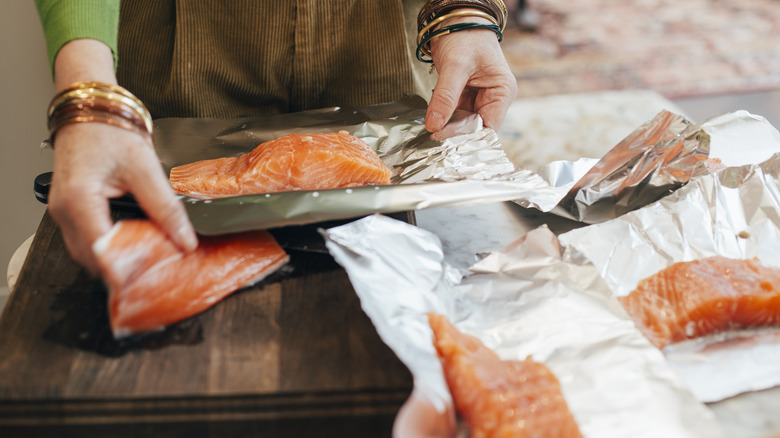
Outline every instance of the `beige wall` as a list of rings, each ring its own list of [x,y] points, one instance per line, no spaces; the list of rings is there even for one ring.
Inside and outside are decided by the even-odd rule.
[[[46,136],[45,115],[46,107],[54,89],[49,72],[41,26],[32,0],[0,0],[0,124],[0,225],[0,270],[2,277],[0,284],[0,294],[4,293],[6,268],[13,251],[34,232],[46,207],[35,199],[33,192],[33,181],[36,175],[52,168],[52,154],[50,150],[40,151],[39,144]]]

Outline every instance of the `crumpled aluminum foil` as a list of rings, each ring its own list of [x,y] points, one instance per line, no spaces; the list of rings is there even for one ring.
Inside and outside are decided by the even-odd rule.
[[[616,296],[628,295],[641,280],[676,262],[686,261],[718,255],[739,259],[756,257],[767,265],[780,267],[780,154],[760,164],[727,168],[717,173],[696,178],[683,188],[658,202],[607,222],[571,231],[560,236],[563,245],[581,253],[594,265]],[[663,350],[670,364],[701,401],[713,402],[744,392],[753,391],[780,385],[780,328],[732,331],[668,346]],[[751,142],[749,136],[738,144],[732,143],[727,152],[735,155],[735,162],[746,161],[743,155]],[[771,146],[759,154],[771,152]],[[774,149],[780,148],[779,137]]]
[[[614,147],[581,178],[573,186],[555,208],[555,212],[575,220],[588,223],[595,223],[615,217],[659,199],[685,183],[693,176],[706,172],[706,168],[701,163],[708,158],[709,137],[701,131],[700,126],[691,124],[681,116],[664,111],[640,127]]]
[[[716,123],[693,125],[680,116],[664,111],[630,135],[599,160],[585,158],[576,162],[555,162],[536,172],[512,167],[494,130],[482,128],[481,118],[474,114],[458,112],[442,133],[430,134],[424,128],[425,101],[418,97],[409,97],[393,103],[357,108],[334,108],[271,116],[234,119],[160,119],[155,122],[155,144],[164,169],[200,160],[245,154],[263,142],[290,133],[347,131],[370,143],[393,172],[390,186],[289,192],[205,200],[184,197],[186,208],[196,230],[202,234],[217,234],[358,217],[377,212],[387,213],[435,207],[485,203],[511,200],[522,206],[556,214],[585,223],[602,222],[657,200],[683,185],[691,178],[711,171],[706,165],[712,133],[724,139],[735,132],[735,125],[754,131],[756,118],[744,112]]]
[[[780,265],[777,254],[780,154],[756,166],[780,150],[780,134],[764,119],[742,111],[719,116],[695,127],[665,112],[635,132],[632,138],[658,138],[659,142],[626,140],[596,164],[594,160],[553,164],[539,172],[551,185],[568,190],[575,203],[592,196],[596,203],[581,202],[575,209],[578,219],[590,218],[598,223],[563,234],[559,240],[543,226],[502,251],[490,254],[466,272],[448,266],[436,237],[413,227],[376,216],[323,232],[330,252],[347,271],[364,308],[384,340],[415,375],[415,400],[421,392],[440,413],[442,421],[451,421],[452,407],[432,345],[424,313],[434,311],[447,315],[462,331],[478,337],[505,359],[522,359],[529,355],[549,365],[559,378],[568,402],[586,436],[725,436],[719,424],[701,403],[778,384],[778,349],[780,334],[775,330],[742,331],[739,335],[680,345],[659,352],[640,334],[614,296],[633,290],[637,281],[676,261],[717,254],[739,257],[756,256],[770,264]],[[613,220],[614,216],[662,196],[687,183],[673,195]],[[644,133],[658,128],[659,123],[676,130],[654,136]],[[409,428],[407,416],[399,415],[395,428]],[[609,202],[614,206],[597,212],[589,206]],[[712,163],[731,167],[712,175]],[[624,200],[616,186],[634,190]],[[579,182],[581,175],[600,168]],[[626,181],[642,181],[633,187]]]
[[[218,234],[357,217],[377,212],[398,212],[438,206],[493,202],[541,197],[540,208],[551,208],[564,191],[552,187],[537,174],[527,170],[515,170],[503,151],[495,131],[483,128],[481,119],[475,114],[458,112],[443,131],[432,135],[423,128],[426,102],[420,98],[410,97],[392,103],[359,108],[334,108],[271,116],[234,119],[160,119],[155,122],[155,143],[159,157],[166,171],[178,165],[206,159],[240,155],[250,152],[260,143],[291,133],[331,132],[345,130],[369,143],[393,172],[390,186],[383,186],[311,191],[298,191],[207,200],[184,197],[185,207],[196,230],[202,234]]]
[[[613,148],[584,174],[566,171],[574,165],[564,162],[550,164],[554,167],[543,171],[557,176],[556,180],[545,179],[553,185],[564,186],[559,174],[570,175],[576,182],[552,210],[556,214],[585,223],[597,223],[614,218],[662,198],[697,176],[708,174],[718,168],[760,163],[777,151],[779,133],[765,118],[742,111],[715,116],[700,124],[692,124],[683,117],[663,110],[653,119],[642,125]]]
[[[502,252],[491,254],[465,273],[446,264],[439,241],[433,234],[410,225],[376,215],[322,232],[330,252],[347,271],[365,312],[372,320],[380,336],[409,368],[414,376],[415,393],[428,400],[439,414],[426,416],[432,422],[451,421],[452,404],[432,342],[432,335],[424,314],[432,311],[446,315],[460,330],[478,337],[504,359],[523,359],[529,356],[548,365],[561,382],[564,395],[585,437],[720,437],[725,435],[711,412],[695,400],[669,368],[662,355],[633,326],[594,267],[582,259],[566,260],[554,234],[545,228],[535,230]],[[415,427],[408,416],[399,415],[395,423],[396,436]]]

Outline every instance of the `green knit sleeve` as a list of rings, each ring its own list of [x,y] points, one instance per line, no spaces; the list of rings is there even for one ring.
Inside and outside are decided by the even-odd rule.
[[[53,73],[54,60],[61,47],[71,40],[85,38],[98,40],[103,42],[109,46],[113,53],[115,69],[117,62],[117,41],[119,18],[119,8],[120,0],[35,0],[46,40],[49,63]]]

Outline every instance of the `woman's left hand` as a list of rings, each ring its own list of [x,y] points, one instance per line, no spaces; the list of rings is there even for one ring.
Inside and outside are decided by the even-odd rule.
[[[487,29],[474,29],[455,32],[431,40],[431,48],[434,64],[439,74],[438,80],[429,103],[425,121],[426,128],[431,132],[436,132],[442,129],[456,109],[473,112],[480,115],[485,126],[498,130],[503,121],[509,106],[517,95],[517,84],[516,79],[508,66],[495,33]],[[487,20],[477,17],[457,17],[444,22],[441,26],[464,22],[476,22],[490,24]]]

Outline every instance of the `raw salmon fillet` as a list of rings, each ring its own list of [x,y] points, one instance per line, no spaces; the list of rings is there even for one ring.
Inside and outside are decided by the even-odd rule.
[[[116,338],[159,329],[204,311],[238,289],[259,281],[289,261],[287,255],[267,231],[256,231],[219,236],[200,236],[198,248],[191,252],[182,252],[155,223],[147,220],[125,220],[116,223],[111,231],[97,241],[94,246],[102,276],[109,289],[108,305],[111,328]]]
[[[627,296],[618,298],[643,334],[659,349],[669,344],[714,333],[733,328],[742,328],[778,324],[780,320],[780,269],[763,265],[756,259],[740,260],[717,256],[693,261],[676,263],[650,277],[639,282],[638,287]]]
[[[209,199],[230,196],[300,190],[314,190],[361,186],[371,184],[388,184],[391,176],[391,171],[380,159],[374,150],[362,140],[343,131],[336,133],[287,135],[261,144],[251,152],[242,156],[200,161],[176,167],[171,170],[169,180],[172,187],[181,194],[200,199]]]
[[[503,361],[477,338],[459,332],[443,315],[429,314],[428,319],[434,334],[434,344],[443,366],[445,378],[452,394],[456,409],[468,424],[473,438],[573,438],[582,436],[562,394],[558,380],[545,365],[528,359],[523,361]]]

